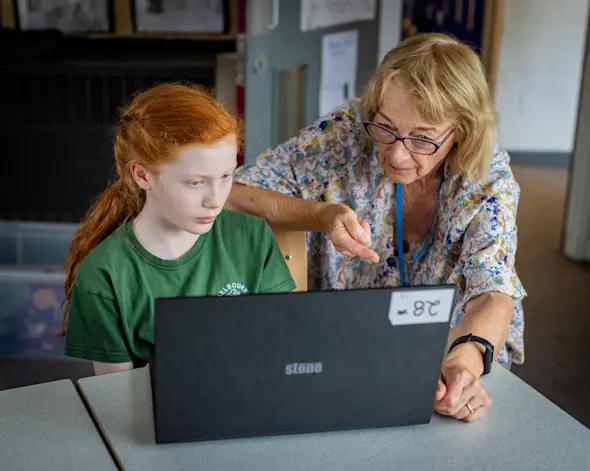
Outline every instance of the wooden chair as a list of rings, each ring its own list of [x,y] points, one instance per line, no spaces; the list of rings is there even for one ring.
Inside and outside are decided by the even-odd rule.
[[[307,261],[306,238],[305,232],[293,231],[275,231],[275,236],[279,247],[290,270],[292,276],[297,286],[295,291],[307,291]]]

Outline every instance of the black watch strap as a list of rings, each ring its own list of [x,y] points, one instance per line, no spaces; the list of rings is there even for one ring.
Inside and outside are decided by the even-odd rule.
[[[488,341],[482,337],[476,336],[470,333],[464,336],[459,337],[454,341],[450,347],[448,352],[449,352],[458,345],[469,342],[477,342],[485,347],[485,352],[483,356],[484,368],[483,375],[490,374],[494,355],[494,346]]]

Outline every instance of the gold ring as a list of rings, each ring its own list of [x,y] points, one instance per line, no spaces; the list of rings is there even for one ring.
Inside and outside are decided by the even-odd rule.
[[[466,406],[469,411],[470,414],[473,414],[474,411],[472,407],[469,403],[468,401],[465,406]]]

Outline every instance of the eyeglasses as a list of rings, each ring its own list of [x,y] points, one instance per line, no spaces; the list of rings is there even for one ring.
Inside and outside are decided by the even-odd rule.
[[[415,137],[407,137],[401,136],[384,125],[372,122],[365,122],[364,126],[368,134],[376,141],[385,144],[392,144],[399,140],[403,143],[406,148],[411,152],[422,155],[432,155],[444,144],[451,135],[454,129],[451,129],[441,141],[437,142],[428,139]]]

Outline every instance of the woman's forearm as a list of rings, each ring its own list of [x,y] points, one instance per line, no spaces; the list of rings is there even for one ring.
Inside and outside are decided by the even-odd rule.
[[[266,219],[272,228],[282,230],[305,231],[315,232],[327,231],[325,212],[330,204],[310,201],[299,198],[287,196],[277,192],[262,189],[241,184],[235,183],[232,187],[230,195],[224,208],[231,210],[247,213]]]
[[[470,333],[484,338],[494,345],[494,356],[498,355],[506,342],[509,332],[514,306],[513,298],[502,293],[490,292],[481,295],[471,300],[466,304],[464,317],[451,332],[449,338],[449,347],[456,338]],[[483,365],[482,356],[485,351],[484,347],[474,342],[470,342],[457,346],[449,355],[459,356],[472,365],[474,369],[483,371]]]

